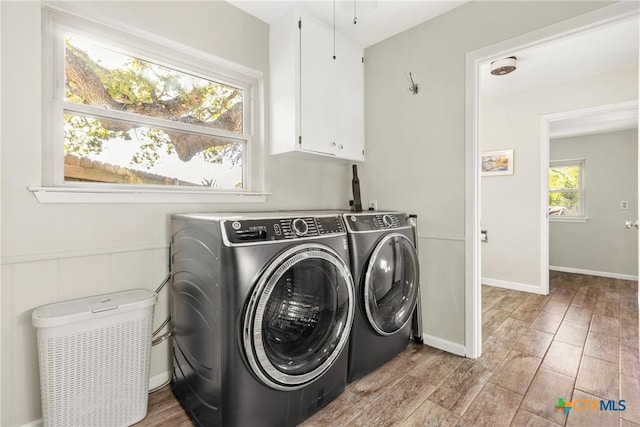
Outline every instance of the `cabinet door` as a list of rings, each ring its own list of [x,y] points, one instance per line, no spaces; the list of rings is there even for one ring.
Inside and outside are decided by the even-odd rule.
[[[336,83],[337,71],[336,61],[332,59],[333,53],[333,35],[329,29],[322,24],[307,16],[303,16],[300,32],[300,109],[299,116],[302,141],[301,148],[308,151],[313,151],[331,154],[335,154],[336,142],[334,136],[336,131],[335,126],[336,107],[338,96]]]
[[[337,80],[340,102],[337,108],[336,140],[338,149],[337,156],[357,160],[364,160],[364,74],[363,49],[349,40],[343,39],[338,45],[337,59],[339,68]]]

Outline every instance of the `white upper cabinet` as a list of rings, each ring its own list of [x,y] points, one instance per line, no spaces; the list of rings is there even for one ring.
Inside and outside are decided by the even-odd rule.
[[[334,34],[332,29],[309,15],[292,11],[270,25],[270,81],[271,153],[300,152],[357,161],[364,161],[364,75],[363,48],[340,34],[335,34],[335,60],[334,55]]]

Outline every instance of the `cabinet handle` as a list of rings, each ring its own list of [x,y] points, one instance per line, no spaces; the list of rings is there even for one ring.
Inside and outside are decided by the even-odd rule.
[[[342,144],[340,146],[339,144],[339,149],[343,149],[344,148]]]
[[[336,142],[331,142],[331,146],[334,147],[336,146]]]

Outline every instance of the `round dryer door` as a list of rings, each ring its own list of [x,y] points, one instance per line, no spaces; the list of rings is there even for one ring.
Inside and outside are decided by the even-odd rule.
[[[266,384],[278,390],[293,390],[316,379],[332,365],[347,343],[354,315],[354,285],[348,266],[332,249],[319,245],[302,244],[294,247],[282,254],[267,267],[254,289],[245,313],[243,337],[247,358],[255,374]]]
[[[417,254],[413,244],[405,235],[394,233],[385,236],[375,247],[367,268],[364,285],[364,303],[366,314],[371,325],[380,335],[391,335],[402,329],[410,320],[417,301],[419,278],[419,268]]]

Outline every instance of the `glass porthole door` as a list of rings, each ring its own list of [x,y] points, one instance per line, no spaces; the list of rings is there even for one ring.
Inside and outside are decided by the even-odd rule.
[[[391,335],[402,329],[410,320],[417,301],[419,278],[419,267],[417,255],[414,245],[405,235],[394,233],[385,236],[375,247],[368,265],[364,281],[364,304],[367,317],[374,330],[381,335]]]
[[[243,339],[248,361],[255,374],[270,387],[282,390],[294,389],[315,380],[333,364],[347,342],[353,318],[354,308],[353,282],[348,266],[332,249],[323,246],[306,244],[294,247],[280,255],[267,269],[255,287],[246,309],[243,333]]]

